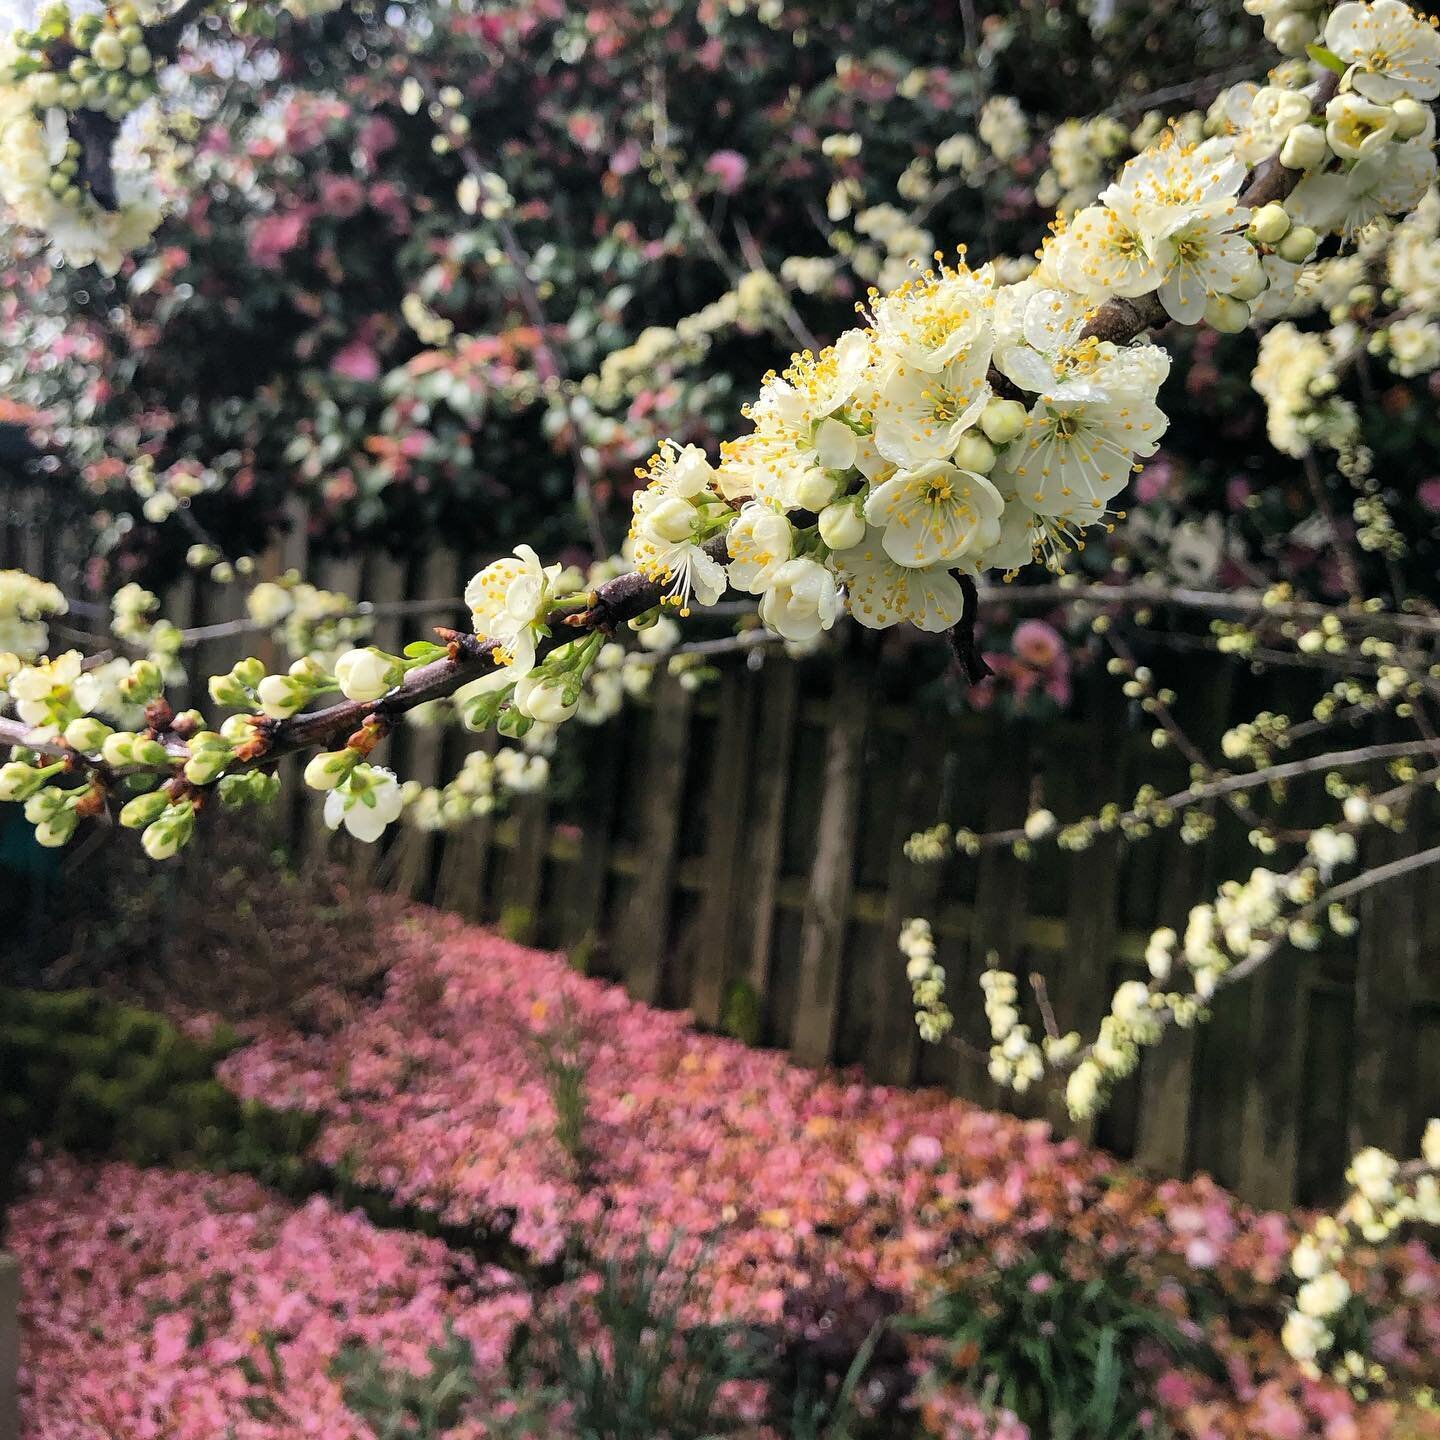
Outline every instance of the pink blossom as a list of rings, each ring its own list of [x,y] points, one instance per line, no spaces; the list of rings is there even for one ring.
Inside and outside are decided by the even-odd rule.
[[[705,172],[716,178],[719,190],[728,195],[736,194],[743,184],[748,170],[748,161],[738,151],[723,149],[711,154],[705,164]]]
[[[248,246],[251,257],[262,268],[279,269],[284,256],[301,244],[308,235],[309,221],[307,211],[297,209],[273,213],[257,219],[251,227]]]

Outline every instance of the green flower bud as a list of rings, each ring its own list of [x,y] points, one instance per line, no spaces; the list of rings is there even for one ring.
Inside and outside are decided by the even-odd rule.
[[[131,748],[135,763],[149,767],[157,767],[168,763],[171,757],[165,746],[157,740],[149,738],[135,740]]]
[[[119,71],[125,67],[127,60],[127,48],[116,33],[107,31],[96,36],[90,48],[90,53],[95,64],[107,71]]]
[[[105,741],[113,732],[112,728],[95,717],[85,716],[72,721],[64,730],[64,739],[72,748],[85,753],[93,753],[99,750]]]
[[[130,671],[120,682],[120,690],[127,700],[134,704],[143,704],[158,697],[163,687],[163,676],[158,665],[148,660],[140,660],[132,664]]]
[[[349,777],[362,758],[360,752],[347,748],[338,751],[316,754],[306,766],[303,777],[307,786],[322,791],[334,790]]]
[[[162,861],[173,857],[190,840],[194,827],[194,811],[192,803],[185,802],[179,805],[168,807],[159,818],[146,827],[142,835],[142,845],[151,860]]]
[[[195,785],[203,785],[211,783],[221,775],[231,762],[233,755],[228,746],[205,748],[191,754],[184,766],[184,774],[186,779]]]
[[[253,690],[259,683],[266,673],[266,669],[262,661],[253,657],[249,657],[236,663],[231,672],[241,684],[246,686]]]
[[[1298,264],[1308,260],[1315,251],[1319,237],[1313,229],[1305,226],[1294,226],[1275,247],[1282,260]]]
[[[17,761],[12,761],[0,767],[0,801],[21,802],[26,801],[38,792],[52,774],[57,772],[63,765],[38,769]]]
[[[253,696],[236,678],[233,673],[210,676],[206,686],[214,704],[235,708],[247,708],[252,704]]]
[[[67,793],[52,787],[39,789],[25,801],[23,812],[27,821],[33,825],[38,825],[54,819],[67,805]]]
[[[1273,245],[1279,242],[1291,228],[1291,219],[1283,205],[1273,201],[1254,212],[1247,232],[1251,238],[1267,245]]]
[[[59,848],[66,844],[73,835],[78,824],[78,819],[73,810],[66,810],[36,825],[34,834],[37,843],[47,848]]]
[[[1015,439],[1024,431],[1028,417],[1026,407],[1017,401],[996,398],[990,401],[982,412],[979,424],[987,439],[996,445],[1006,444]]]
[[[131,48],[143,45],[144,41],[144,30],[138,25],[122,25],[117,32],[118,38],[127,48]]]
[[[115,768],[124,768],[134,763],[133,747],[136,739],[134,732],[113,732],[102,741],[101,752],[102,757],[107,764]]]
[[[159,818],[169,806],[169,802],[164,792],[159,790],[134,797],[121,808],[118,818],[123,827],[133,829],[143,829]]]

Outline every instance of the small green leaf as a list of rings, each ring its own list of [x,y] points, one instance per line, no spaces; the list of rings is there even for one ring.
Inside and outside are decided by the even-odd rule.
[[[1339,75],[1344,75],[1349,67],[1341,58],[1328,48],[1318,43],[1312,43],[1306,46],[1306,53],[1312,60]]]
[[[407,645],[403,652],[404,656],[411,659],[430,660],[441,658],[448,653],[445,647],[426,641],[415,641]]]

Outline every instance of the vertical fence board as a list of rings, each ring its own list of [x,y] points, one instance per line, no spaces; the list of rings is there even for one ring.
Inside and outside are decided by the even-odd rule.
[[[391,884],[397,894],[414,898],[428,891],[431,881],[431,863],[435,849],[435,835],[411,827],[402,831],[394,842],[394,865]],[[431,786],[441,779],[441,761],[445,736],[442,729],[408,727],[402,745],[404,778]],[[433,551],[421,563],[417,599],[441,601],[456,594],[459,574],[459,558],[454,551]]]
[[[667,673],[658,677],[654,686],[649,749],[644,770],[644,792],[640,800],[640,833],[633,852],[639,872],[615,928],[616,955],[632,995],[652,1004],[660,994],[667,944],[691,708],[690,693]]]
[[[693,981],[689,1004],[700,1024],[717,1027],[722,1019],[733,949],[732,938],[746,884],[741,841],[757,685],[753,675],[742,669],[731,669],[720,681],[719,716],[713,741],[714,759],[707,803],[707,842],[704,863],[704,893],[700,909],[693,961]]]
[[[578,742],[584,747],[583,777],[579,803],[580,838],[577,857],[559,880],[556,899],[559,942],[568,947],[581,946],[588,950],[602,940],[604,910],[608,886],[610,858],[621,788],[621,768],[616,759],[617,727],[614,722],[586,732]]]
[[[793,665],[773,661],[763,673],[759,715],[763,723],[755,744],[750,814],[748,818],[744,851],[749,865],[749,900],[754,914],[745,973],[746,982],[758,997],[767,997],[773,956],[776,904],[783,854],[785,809],[787,800],[790,756],[799,696],[798,676]]]
[[[842,662],[838,668],[825,753],[824,782],[809,889],[800,940],[798,994],[791,1034],[791,1050],[802,1063],[819,1064],[831,1058],[841,1001],[842,955],[853,880],[854,857],[871,681],[863,665]]]
[[[905,770],[891,843],[892,859],[874,966],[875,987],[869,1001],[874,1016],[865,1053],[866,1069],[882,1082],[903,1085],[914,1080],[920,1042],[914,1019],[911,990],[897,945],[900,927],[907,918],[918,915],[932,920],[943,871],[941,863],[917,865],[906,858],[903,847],[910,834],[936,824],[940,797],[938,779],[944,752],[944,734],[940,725],[921,723],[914,728],[905,755]]]

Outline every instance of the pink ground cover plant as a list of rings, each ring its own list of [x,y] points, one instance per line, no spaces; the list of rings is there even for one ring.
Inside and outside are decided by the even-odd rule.
[[[530,1314],[529,1296],[506,1272],[479,1266],[435,1240],[378,1228],[318,1197],[296,1207],[245,1176],[220,1177],[115,1164],[84,1164],[60,1155],[38,1163],[28,1194],[10,1213],[7,1245],[20,1261],[22,1280],[22,1434],[41,1440],[270,1440],[370,1440],[372,1432],[345,1404],[330,1366],[347,1341],[378,1347],[397,1365],[423,1373],[429,1349],[452,1331],[470,1341],[481,1371],[499,1368],[515,1326]],[[467,1425],[451,1432],[459,1440],[485,1433]]]
[[[662,1251],[679,1237],[702,1243],[710,1317],[780,1321],[787,1296],[822,1282],[888,1290],[914,1309],[942,1290],[979,1283],[1044,1238],[1065,1237],[1075,1270],[1119,1256],[1151,1280],[1157,1304],[1214,1344],[1226,1381],[1156,1365],[1159,1400],[1175,1433],[1201,1440],[1262,1436],[1358,1440],[1389,1435],[1440,1435],[1440,1420],[1353,1398],[1340,1385],[1303,1378],[1276,1340],[1295,1219],[1251,1211],[1209,1180],[1155,1183],[1049,1129],[929,1092],[903,1091],[795,1066],[781,1056],[695,1031],[684,1016],[650,1008],[544,954],[423,911],[399,923],[389,943],[398,957],[378,1005],[322,1036],[269,1028],[226,1062],[221,1076],[242,1095],[321,1114],[318,1159],[454,1225],[501,1228],[538,1262],[553,1260],[574,1245],[598,1259],[641,1245]],[[1402,1380],[1434,1384],[1440,1345],[1440,1266],[1419,1244],[1368,1261],[1353,1281],[1374,1303],[1373,1341]],[[583,1152],[560,1143],[548,1062],[560,1051],[583,1078]],[[936,1433],[973,1435],[978,1412],[939,1397],[930,1403]],[[1196,1305],[1202,1291],[1221,1303]]]

